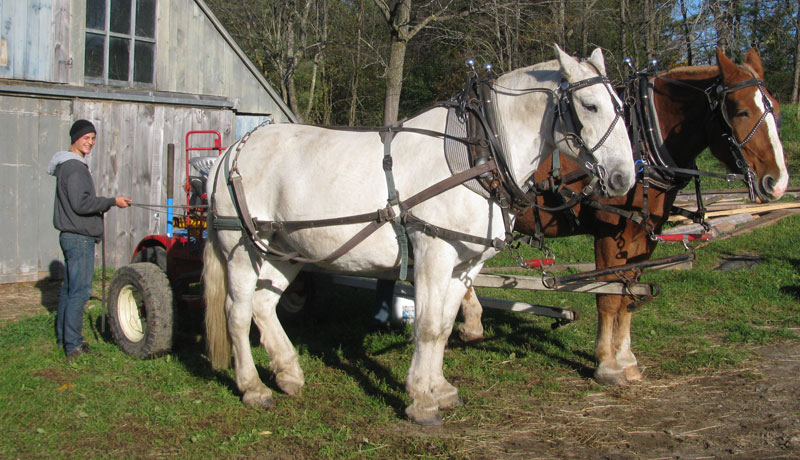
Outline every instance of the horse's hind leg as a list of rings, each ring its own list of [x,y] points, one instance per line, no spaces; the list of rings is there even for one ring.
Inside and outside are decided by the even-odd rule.
[[[253,318],[261,333],[260,340],[270,358],[270,366],[276,376],[276,381],[281,390],[290,395],[299,396],[304,383],[304,375],[299,363],[298,356],[296,351],[281,325],[278,318],[276,309],[281,295],[298,273],[301,265],[285,263],[279,265],[266,262],[262,266],[259,285],[256,290],[253,306]]]
[[[407,392],[412,399],[412,404],[406,408],[406,413],[412,422],[423,425],[442,425],[442,420],[439,411],[440,406],[444,408],[454,407],[460,403],[456,388],[447,382],[442,373],[444,349],[455,319],[460,302],[466,291],[466,285],[452,282],[453,264],[455,253],[453,247],[447,244],[429,240],[415,249],[416,268],[415,273],[415,288],[416,316],[414,324],[415,347],[406,381]]]
[[[475,292],[474,288],[470,287],[461,302],[461,311],[464,321],[459,327],[459,336],[463,342],[469,342],[483,339],[484,329],[481,322],[482,310],[482,306],[479,301]]]
[[[252,304],[254,293],[258,279],[257,256],[252,255],[242,244],[234,247],[229,258],[228,283],[229,288],[226,303],[226,308],[229,334],[231,339],[235,370],[235,375],[237,387],[243,394],[242,401],[246,406],[255,407],[270,408],[273,404],[271,391],[261,382],[252,356],[249,338],[249,333],[253,315]]]

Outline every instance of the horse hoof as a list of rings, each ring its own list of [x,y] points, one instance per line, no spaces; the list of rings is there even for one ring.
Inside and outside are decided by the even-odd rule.
[[[438,403],[441,410],[448,410],[456,408],[463,407],[464,403],[460,397],[457,392],[450,395],[445,396],[439,399]]]
[[[462,341],[466,343],[471,342],[482,340],[484,337],[482,332],[474,333],[476,332],[467,331],[463,330],[459,330],[459,336]]]
[[[443,425],[443,421],[437,409],[414,409],[413,405],[406,408],[406,414],[411,422],[418,425],[430,427],[437,427]]]
[[[271,395],[267,394],[252,392],[248,392],[242,397],[243,404],[247,407],[262,409],[271,409],[274,404]]]
[[[624,373],[627,380],[631,382],[642,380],[643,376],[637,366],[634,365],[624,368]]]
[[[603,373],[595,372],[595,380],[599,383],[603,385],[616,386],[628,386],[630,383],[626,377],[624,372],[620,371],[621,372],[607,373]]]
[[[281,373],[276,376],[276,382],[278,386],[282,391],[291,396],[300,396],[302,393],[302,387],[304,386],[304,382],[301,380],[299,381],[295,378],[282,373]]]

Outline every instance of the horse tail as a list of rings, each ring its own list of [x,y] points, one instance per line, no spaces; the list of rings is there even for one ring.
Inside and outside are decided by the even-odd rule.
[[[209,228],[203,256],[204,262],[203,274],[204,294],[206,306],[205,322],[207,347],[212,367],[216,369],[229,368],[231,359],[231,342],[227,327],[227,317],[225,311],[225,303],[227,292],[227,270],[222,253],[216,242],[215,231]]]

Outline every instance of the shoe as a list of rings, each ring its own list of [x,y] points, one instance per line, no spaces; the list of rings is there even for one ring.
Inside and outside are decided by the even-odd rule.
[[[66,362],[72,362],[80,356],[85,354],[89,354],[90,352],[88,344],[84,343],[77,348],[68,354],[66,356]]]

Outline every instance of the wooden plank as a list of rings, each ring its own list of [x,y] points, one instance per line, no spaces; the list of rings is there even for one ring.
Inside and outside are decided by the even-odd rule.
[[[707,218],[712,217],[726,216],[745,213],[757,214],[777,210],[783,209],[800,208],[800,202],[781,202],[777,203],[760,205],[751,205],[743,208],[731,209],[707,212],[706,215]],[[671,216],[668,221],[676,221],[687,220],[687,218],[680,216]]]
[[[51,81],[62,83],[68,83],[68,62],[70,58],[70,23],[69,0],[52,0],[52,21],[51,30],[52,50],[53,50],[50,74]]]
[[[756,229],[765,227],[774,224],[783,219],[795,215],[800,214],[800,209],[792,208],[773,211],[759,218],[744,224],[727,234],[720,237],[719,239],[726,239],[732,237],[751,233]]]
[[[478,299],[484,308],[489,308],[522,313],[528,313],[536,315],[568,320],[573,321],[577,319],[577,314],[575,311],[553,307],[479,296]],[[361,277],[344,275],[331,275],[332,281],[335,284],[363,289],[376,290],[376,280]],[[404,297],[413,300],[415,292],[413,285],[397,283],[394,288],[394,295]]]
[[[31,250],[36,251],[40,273],[52,276],[60,275],[59,271],[63,269],[62,255],[58,240],[58,232],[53,226],[53,206],[56,182],[55,178],[46,174],[46,168],[54,153],[60,150],[64,150],[69,142],[68,132],[72,122],[69,117],[72,105],[69,101],[39,100],[39,108],[37,158],[37,164],[34,169],[38,173],[37,184],[37,201],[38,205],[35,246]]]

